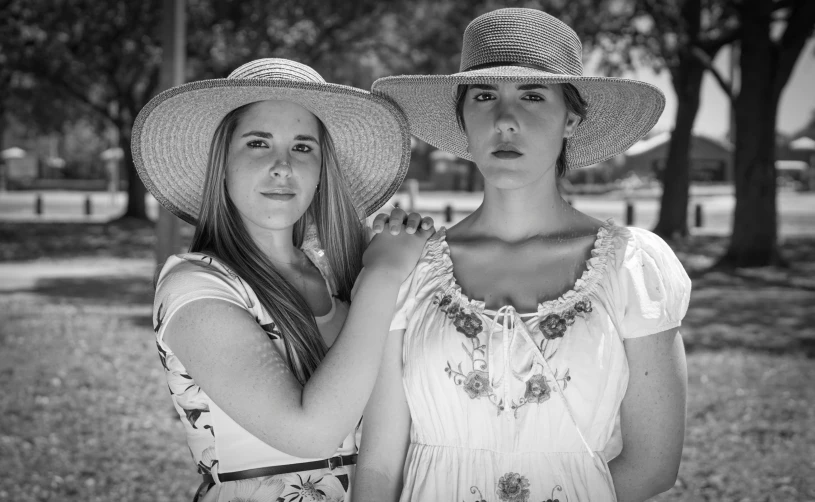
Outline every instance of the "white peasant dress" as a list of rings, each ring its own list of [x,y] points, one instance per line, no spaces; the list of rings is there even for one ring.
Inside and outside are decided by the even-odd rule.
[[[598,502],[615,500],[615,491],[607,463],[621,452],[620,406],[627,389],[629,372],[623,341],[679,327],[687,309],[692,284],[672,250],[656,235],[643,229],[619,227],[609,222],[600,228],[586,270],[570,291],[558,298],[538,305],[537,312],[519,313],[510,304],[495,311],[486,309],[483,302],[465,297],[456,283],[444,227],[430,238],[414,271],[401,288],[391,330],[406,329],[403,350],[403,383],[412,420],[401,501],[512,502]]]

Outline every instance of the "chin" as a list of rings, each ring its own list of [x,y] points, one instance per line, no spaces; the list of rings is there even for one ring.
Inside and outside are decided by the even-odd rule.
[[[536,177],[530,173],[516,166],[491,166],[485,169],[480,169],[486,183],[500,189],[516,189],[527,185],[535,181]]]

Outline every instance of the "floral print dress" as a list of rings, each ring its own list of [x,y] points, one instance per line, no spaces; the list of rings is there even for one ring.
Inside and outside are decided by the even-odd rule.
[[[198,252],[169,257],[159,276],[154,305],[154,323],[160,360],[164,368],[172,401],[184,427],[190,452],[199,473],[212,475],[216,479],[219,472],[232,472],[261,467],[299,463],[315,460],[294,457],[267,445],[244,429],[219,408],[195,382],[164,340],[164,328],[172,315],[182,306],[199,299],[212,298],[228,301],[250,312],[266,332],[270,343],[285,356],[286,349],[275,322],[261,306],[254,292],[230,269],[213,257]],[[355,466],[344,466],[333,469],[322,469],[221,483],[210,489],[201,501],[268,502],[300,502],[311,501],[338,502],[350,500],[349,489]],[[328,262],[313,230],[308,232],[303,245],[303,251],[321,272],[332,295],[335,290]],[[315,318],[321,332],[338,333],[344,323],[348,310],[348,304],[332,298],[333,306],[328,314]],[[336,455],[350,455],[358,452],[359,429],[350,433],[338,448]]]
[[[520,313],[508,305],[496,311],[486,309],[483,302],[465,297],[456,282],[444,227],[429,240],[415,270],[401,288],[391,330],[406,329],[403,350],[403,382],[412,420],[401,501],[512,502],[595,502],[616,500],[608,462],[621,452],[620,405],[627,388],[628,369],[623,340],[649,335],[679,326],[688,306],[691,282],[671,249],[657,236],[643,229],[619,227],[610,222],[599,228],[587,268],[571,290],[554,300],[539,304],[536,312]]]

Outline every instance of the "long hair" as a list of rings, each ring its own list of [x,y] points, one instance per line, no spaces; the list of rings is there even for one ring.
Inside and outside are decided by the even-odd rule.
[[[575,86],[569,83],[560,84],[562,90],[565,104],[567,111],[577,115],[581,121],[586,118],[588,105]],[[459,85],[457,90],[456,107],[455,111],[458,124],[462,131],[466,131],[463,115],[463,110],[466,94],[471,85]],[[556,173],[557,177],[563,177],[567,170],[565,155],[567,144],[567,138],[563,138],[560,152],[556,161]],[[534,66],[528,65],[515,65],[518,66],[526,66],[534,68]]]
[[[203,194],[196,229],[189,251],[207,253],[224,262],[255,292],[262,306],[274,320],[281,333],[286,348],[288,365],[300,383],[305,384],[327,352],[327,347],[320,333],[312,312],[303,296],[283,277],[250,236],[225,187],[230,142],[238,123],[252,104],[247,104],[232,111],[224,117],[215,132],[210,149]],[[340,170],[332,139],[324,124],[318,119],[322,163],[318,190],[305,214],[296,222],[293,232],[293,245],[300,247],[310,224],[316,224],[317,233],[330,265],[336,298],[348,301],[353,284],[362,266],[362,255],[365,246],[364,229],[361,216],[354,205],[346,182]]]

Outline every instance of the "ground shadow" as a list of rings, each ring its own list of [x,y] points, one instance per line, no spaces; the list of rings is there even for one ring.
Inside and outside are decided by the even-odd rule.
[[[151,279],[140,276],[96,276],[92,277],[70,277],[48,278],[38,280],[35,286],[27,291],[46,297],[70,299],[72,301],[91,301],[96,304],[111,305],[115,304],[134,305],[152,305],[154,291]]]
[[[24,261],[44,258],[59,259],[94,256],[107,256],[123,258],[152,258],[155,246],[155,223],[148,221],[129,219],[121,219],[105,223],[24,223],[0,222],[0,261]],[[193,229],[189,224],[181,223],[181,248],[185,250],[191,240]]]

